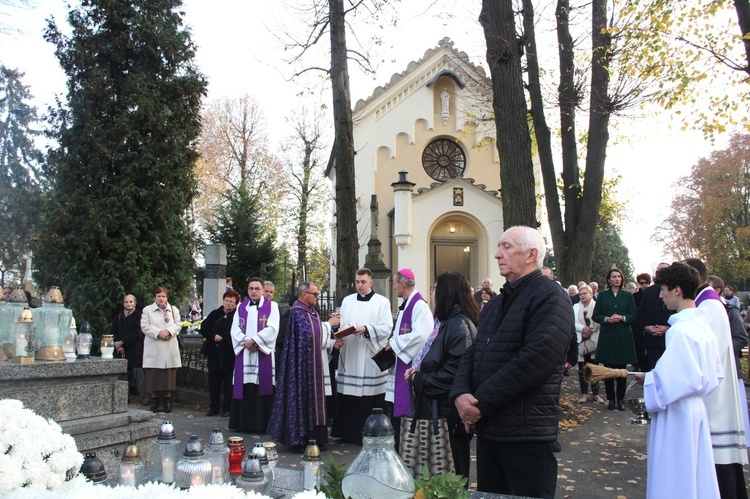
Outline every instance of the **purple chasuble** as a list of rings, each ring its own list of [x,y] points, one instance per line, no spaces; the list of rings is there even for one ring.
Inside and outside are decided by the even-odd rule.
[[[398,417],[410,414],[411,410],[411,400],[409,386],[404,377],[405,371],[411,366],[411,362],[405,364],[397,355],[394,389],[394,406],[393,413],[394,417]],[[415,293],[403,312],[398,335],[410,333],[412,324],[412,316],[413,308],[417,302],[424,299],[419,292]]]
[[[328,339],[323,337],[323,329],[317,312],[297,300],[290,310],[288,315],[285,340],[280,362],[280,368],[268,432],[274,440],[284,445],[296,445],[306,443],[306,439],[316,426],[326,425],[325,396],[325,382],[322,349]]]
[[[709,299],[713,299],[717,300],[721,302],[721,298],[715,290],[711,288],[705,289],[695,301],[696,307],[704,301]]]
[[[271,355],[258,350],[258,370],[259,396],[267,396],[273,394],[273,372]],[[235,357],[235,363],[233,393],[233,399],[242,400],[243,396],[244,374],[244,351]],[[258,307],[256,332],[264,329],[271,312],[271,300],[263,298],[263,303]],[[246,300],[240,306],[238,311],[240,328],[246,335],[247,323],[247,305],[250,300]]]

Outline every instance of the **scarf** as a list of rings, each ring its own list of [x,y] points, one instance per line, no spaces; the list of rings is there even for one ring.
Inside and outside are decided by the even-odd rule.
[[[420,371],[421,364],[424,358],[428,352],[436,337],[439,331],[440,327],[440,321],[437,319],[435,319],[435,325],[433,330],[429,336],[424,346],[417,355],[412,362],[412,366],[416,371]]]

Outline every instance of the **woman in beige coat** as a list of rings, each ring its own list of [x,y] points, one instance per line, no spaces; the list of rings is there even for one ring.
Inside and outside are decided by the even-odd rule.
[[[158,286],[155,293],[155,302],[143,309],[141,319],[141,328],[145,336],[143,352],[143,367],[146,375],[147,389],[151,392],[153,399],[151,410],[157,413],[161,404],[165,413],[171,412],[171,395],[176,387],[176,376],[177,368],[181,367],[181,361],[177,337],[182,327],[179,311],[168,303],[168,292],[166,288]]]

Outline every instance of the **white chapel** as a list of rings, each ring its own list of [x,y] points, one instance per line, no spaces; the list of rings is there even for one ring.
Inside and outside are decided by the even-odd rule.
[[[359,264],[371,268],[383,278],[375,286],[377,291],[393,299],[388,276],[403,267],[412,268],[417,280],[417,288],[426,297],[437,276],[446,271],[460,271],[475,286],[489,275],[496,290],[503,281],[494,258],[497,241],[503,230],[503,221],[500,194],[500,166],[495,141],[495,126],[491,116],[491,84],[483,69],[471,63],[467,55],[455,48],[453,42],[446,37],[434,48],[427,50],[421,59],[410,63],[403,73],[394,74],[388,84],[376,88],[368,99],[358,101],[353,109],[354,124],[355,174],[360,246]]]

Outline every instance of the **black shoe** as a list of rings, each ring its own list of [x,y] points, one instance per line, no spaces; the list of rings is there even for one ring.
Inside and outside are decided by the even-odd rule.
[[[219,411],[211,410],[208,413],[207,411],[206,417],[214,417],[219,415],[220,414]]]
[[[561,446],[558,441],[554,441],[552,444],[552,448],[553,452],[558,453],[562,452],[561,451]]]
[[[300,444],[298,445],[294,445],[290,446],[290,448],[291,452],[295,453],[300,454],[304,453],[306,446],[305,444]]]
[[[159,398],[154,398],[150,409],[153,412],[159,412],[160,403],[158,399]]]
[[[170,413],[172,412],[172,408],[170,399],[165,399],[164,402],[164,412],[166,413]]]
[[[617,402],[617,409],[620,411],[625,411],[625,409],[624,402],[621,400]]]
[[[224,418],[225,417],[229,417],[230,413],[228,410],[220,413],[220,417]]]
[[[613,400],[609,400],[608,403],[608,410],[614,410],[615,408],[615,401]]]

